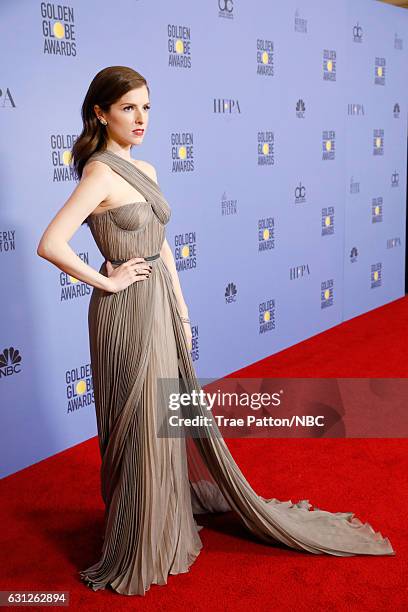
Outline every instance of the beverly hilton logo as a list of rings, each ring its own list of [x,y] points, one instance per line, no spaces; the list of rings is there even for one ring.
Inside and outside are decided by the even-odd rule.
[[[397,32],[396,31],[394,38],[394,49],[399,50],[403,50],[403,39],[399,36]]]
[[[334,297],[333,293],[334,289],[334,279],[329,279],[325,281],[322,281],[321,286],[321,309],[329,307],[333,305]]]
[[[226,192],[224,192],[221,199],[221,212],[222,216],[236,215],[238,211],[237,210],[237,200],[235,199],[228,199]]]
[[[331,160],[335,159],[335,130],[324,130],[322,136],[322,160]]]
[[[20,354],[19,350],[13,347],[4,348],[0,355],[0,379],[16,374],[21,373],[21,366],[22,358]]]
[[[334,234],[334,207],[332,206],[322,208],[321,213],[321,234],[322,236]]]
[[[174,255],[177,271],[183,271],[188,269],[197,268],[197,247],[196,232],[192,231],[183,234],[179,234],[174,237]]]
[[[323,80],[330,81],[336,81],[336,50],[329,50],[325,49],[323,52]]]
[[[72,155],[71,150],[76,139],[77,139],[77,135],[65,134],[51,134],[50,140],[51,150],[51,159],[53,171],[53,182],[59,182],[76,181],[78,177],[71,163],[72,159]]]
[[[303,18],[300,17],[300,14],[298,9],[296,9],[294,17],[294,31],[296,32],[303,33],[307,33],[307,20]]]
[[[68,56],[75,57],[77,53],[75,28],[74,9],[68,6],[46,2],[41,2],[40,6],[42,22],[43,46],[43,53],[47,54]]]
[[[360,182],[356,181],[355,181],[353,176],[351,176],[350,181],[350,188],[349,193],[352,194],[356,194],[360,192]]]
[[[0,253],[7,253],[16,250],[15,235],[15,230],[4,230],[0,232]]]
[[[274,76],[274,45],[273,41],[265,39],[257,39],[257,74],[264,76]]]
[[[171,146],[172,168],[172,172],[182,173],[183,172],[190,172],[194,170],[194,151],[193,132],[177,132],[171,134]]]
[[[168,24],[167,28],[168,30],[168,52],[169,50],[168,63],[169,67],[180,68],[191,68],[191,34],[190,27],[179,25]]]
[[[259,312],[259,335],[264,333],[275,329],[275,299],[270,299],[261,303],[260,303],[258,308]]]
[[[258,133],[258,164],[263,166],[268,165],[273,165],[275,162],[275,151],[274,132],[270,131],[263,131]]]
[[[275,248],[275,222],[274,217],[270,217],[266,218],[262,218],[258,220],[258,251],[266,251]]]
[[[87,363],[66,371],[65,376],[67,404],[67,413],[71,413],[75,412],[84,406],[88,406],[94,403],[94,397],[92,373],[90,363]]]

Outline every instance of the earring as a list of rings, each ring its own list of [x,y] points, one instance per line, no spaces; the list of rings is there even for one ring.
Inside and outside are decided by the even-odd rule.
[[[99,116],[98,118],[103,125],[106,126],[107,124],[106,120],[103,117]]]

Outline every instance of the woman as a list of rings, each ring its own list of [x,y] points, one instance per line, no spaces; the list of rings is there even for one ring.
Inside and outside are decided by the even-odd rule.
[[[157,182],[153,165],[131,159],[130,148],[143,142],[149,119],[149,87],[141,75],[128,67],[112,66],[99,72],[90,85],[82,107],[83,129],[73,148],[73,161],[81,181],[46,229],[38,247],[38,254],[68,273],[94,287],[89,305],[89,336],[99,442],[102,460],[101,486],[105,509],[105,534],[100,560],[79,574],[95,591],[109,586],[119,593],[144,595],[152,584],[167,584],[168,575],[187,572],[203,546],[193,514],[234,510],[249,530],[262,540],[272,544],[279,542],[296,550],[344,556],[356,554],[395,555],[389,540],[355,517],[352,512],[330,512],[314,508],[305,499],[295,503],[263,498],[255,493],[239,469],[222,438],[210,411],[199,405],[185,407],[184,415],[206,416],[210,421],[184,436],[162,435],[166,428],[168,392],[176,380],[176,388],[189,393],[199,389],[191,358],[191,329],[172,253],[165,237],[165,229],[172,212]],[[85,219],[105,260],[98,272],[83,262],[69,247],[68,242]]]

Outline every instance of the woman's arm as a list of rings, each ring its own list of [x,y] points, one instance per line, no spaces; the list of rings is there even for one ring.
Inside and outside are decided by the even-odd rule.
[[[37,247],[37,255],[49,261],[68,274],[96,288],[108,291],[112,290],[112,280],[98,272],[79,258],[68,244],[74,234],[88,216],[109,194],[110,177],[105,165],[95,160],[87,165],[84,169],[81,180],[69,198],[48,225]]]
[[[172,278],[172,282],[174,290],[177,300],[179,310],[179,314],[184,317],[188,317],[188,309],[183,296],[178,274],[175,263],[173,254],[169,245],[166,238],[165,238],[161,249],[160,254],[166,266],[170,273]]]

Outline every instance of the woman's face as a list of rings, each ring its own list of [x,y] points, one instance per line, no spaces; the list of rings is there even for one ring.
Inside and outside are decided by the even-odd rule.
[[[98,117],[104,117],[108,125],[103,128],[107,131],[108,142],[111,140],[115,141],[122,146],[131,146],[141,144],[145,135],[148,123],[150,105],[148,91],[145,85],[135,89],[131,90],[113,104],[108,112],[104,112],[100,110],[99,105],[94,107]],[[136,130],[142,130],[139,134]]]

